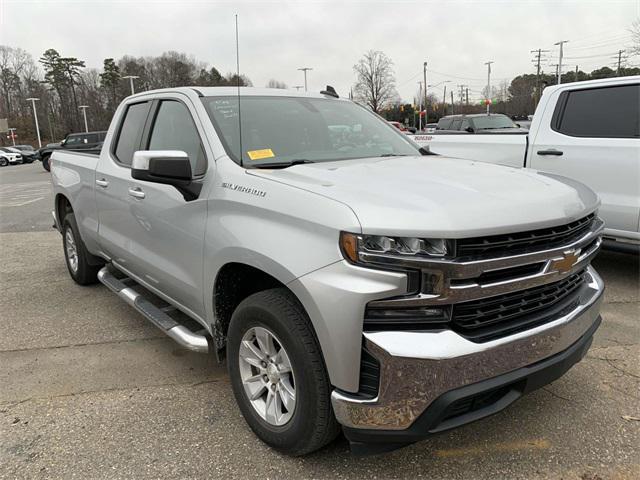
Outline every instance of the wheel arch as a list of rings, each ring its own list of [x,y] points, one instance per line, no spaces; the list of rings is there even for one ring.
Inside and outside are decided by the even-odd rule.
[[[294,278],[284,267],[274,268],[273,260],[269,260],[268,264],[262,263],[248,263],[236,261],[228,261],[217,270],[212,288],[212,316],[211,331],[218,360],[223,361],[226,355],[226,341],[229,324],[233,313],[242,300],[255,293],[273,288],[284,288],[297,300],[307,315],[311,328],[322,351],[319,339],[313,322],[302,301],[288,285]]]

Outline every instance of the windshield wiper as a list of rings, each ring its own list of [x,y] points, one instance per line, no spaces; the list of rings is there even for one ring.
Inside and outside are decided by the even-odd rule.
[[[306,164],[310,164],[315,163],[315,161],[306,159],[297,159],[286,162],[279,162],[259,164],[255,165],[254,168],[265,169],[281,169],[290,167],[295,165]]]

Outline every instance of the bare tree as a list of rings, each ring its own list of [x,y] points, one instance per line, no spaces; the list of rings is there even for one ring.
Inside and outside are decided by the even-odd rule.
[[[395,80],[393,68],[393,63],[383,52],[370,50],[363,57],[353,68],[357,76],[357,81],[355,87],[355,98],[367,104],[373,111],[377,113],[395,100],[398,96],[395,86]]]
[[[631,33],[631,44],[628,48],[628,54],[631,56],[640,55],[640,17],[634,21],[628,31]]]
[[[266,88],[286,89],[287,89],[287,85],[283,82],[274,79],[270,79],[266,86]]]

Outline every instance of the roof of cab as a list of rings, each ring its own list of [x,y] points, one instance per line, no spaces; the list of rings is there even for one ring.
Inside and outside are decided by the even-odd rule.
[[[152,90],[138,93],[127,98],[137,97],[141,97],[146,95],[172,92],[176,92],[190,95],[195,94],[206,97],[211,96],[238,96],[238,87],[208,87],[190,86],[186,87],[168,88]],[[255,96],[291,97],[312,98],[317,98],[339,100],[349,100],[342,97],[338,99],[329,95],[322,94],[319,92],[301,92],[296,90],[286,89],[246,87],[240,87],[240,97]]]

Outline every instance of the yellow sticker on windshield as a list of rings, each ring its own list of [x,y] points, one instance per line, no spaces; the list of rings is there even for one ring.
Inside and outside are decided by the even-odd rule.
[[[257,150],[247,151],[248,156],[252,160],[260,160],[262,159],[275,157],[275,155],[271,149],[260,149],[262,150]]]

